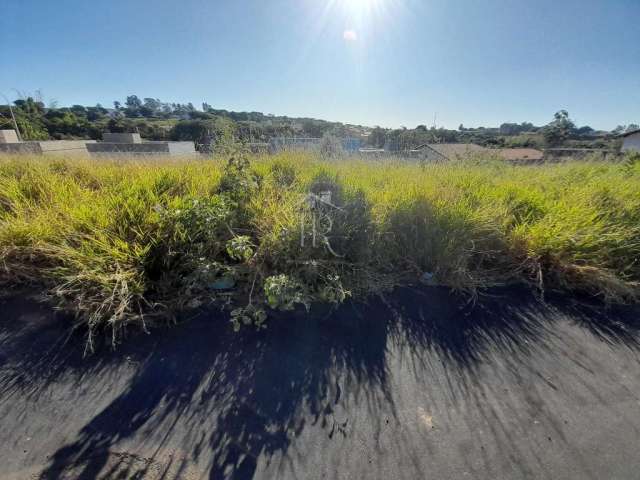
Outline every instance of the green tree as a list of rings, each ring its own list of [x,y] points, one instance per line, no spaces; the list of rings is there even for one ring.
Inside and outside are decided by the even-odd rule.
[[[23,140],[46,140],[50,137],[43,121],[44,105],[41,101],[37,101],[30,97],[24,99],[16,100],[14,103],[15,106],[14,113],[16,117],[16,122],[22,136]]]
[[[557,146],[563,144],[571,135],[575,130],[575,124],[570,120],[569,113],[565,110],[559,110],[554,116],[554,120],[544,127],[542,132],[547,145],[552,146]]]
[[[186,120],[178,122],[171,130],[170,135],[170,139],[177,141],[193,141],[197,143],[202,143],[203,139],[208,136],[209,132],[213,133],[215,130],[215,125],[213,121],[199,120]]]
[[[90,122],[94,122],[101,119],[105,117],[108,111],[98,103],[95,107],[87,107],[86,112],[86,117]]]
[[[80,105],[74,105],[69,108],[69,109],[72,113],[78,117],[86,117],[87,115],[87,110],[84,106]]]
[[[149,98],[144,98],[144,102],[139,109],[142,116],[147,117],[152,117],[157,116],[160,111],[162,107],[162,103],[159,99]]]
[[[131,95],[126,97],[125,106],[126,104],[125,112],[126,117],[136,117],[140,116],[140,109],[143,105],[141,100],[135,95]]]
[[[378,126],[371,131],[368,140],[369,145],[375,148],[383,148],[385,144],[385,130]]]
[[[576,128],[575,133],[580,136],[586,136],[590,135],[594,133],[594,129],[589,126],[583,126],[577,129]]]

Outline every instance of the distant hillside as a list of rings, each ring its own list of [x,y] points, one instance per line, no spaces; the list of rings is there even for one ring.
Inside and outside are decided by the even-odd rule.
[[[101,139],[104,132],[138,131],[147,140],[189,140],[199,143],[224,138],[250,143],[265,142],[274,137],[321,137],[330,135],[341,138],[350,137],[359,138],[366,147],[405,150],[429,143],[474,143],[488,147],[530,147],[565,146],[589,148],[613,148],[617,146],[615,135],[638,125],[620,126],[612,132],[596,131],[589,126],[576,127],[566,111],[557,112],[550,123],[544,126],[536,126],[531,123],[506,123],[494,128],[466,128],[462,125],[456,130],[419,125],[415,128],[388,129],[340,123],[310,118],[279,116],[257,112],[237,112],[214,108],[206,102],[198,110],[193,104],[168,103],[152,98],[142,98],[131,94],[123,103],[115,101],[112,108],[106,108],[99,104],[92,106],[74,105],[69,107],[45,106],[43,101],[29,97],[15,101],[13,109],[20,132],[25,140],[90,138]],[[7,104],[0,107],[0,128],[11,128],[10,112]]]

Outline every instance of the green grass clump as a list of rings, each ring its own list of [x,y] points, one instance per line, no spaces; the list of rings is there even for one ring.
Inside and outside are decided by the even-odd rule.
[[[289,309],[318,302],[338,303],[350,296],[362,297],[424,279],[474,295],[486,287],[524,281],[540,288],[587,292],[613,302],[639,300],[640,288],[640,162],[631,157],[620,163],[590,162],[532,166],[512,166],[490,160],[429,165],[384,161],[323,161],[310,155],[289,152],[277,156],[193,161],[144,160],[87,160],[67,158],[9,157],[0,158],[0,256],[3,282],[15,285],[36,284],[45,286],[58,306],[76,312],[79,325],[87,325],[91,342],[95,332],[108,327],[116,341],[125,325],[169,318],[176,311],[212,303],[231,310],[235,328],[247,323],[263,327],[268,308]],[[331,192],[331,205],[317,201],[322,192]]]

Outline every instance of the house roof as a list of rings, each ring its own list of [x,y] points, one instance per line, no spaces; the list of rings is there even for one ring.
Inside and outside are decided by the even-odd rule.
[[[429,148],[447,159],[451,159],[460,156],[464,156],[469,154],[486,152],[487,149],[478,145],[472,144],[430,144],[419,147],[417,149]]]
[[[511,161],[522,160],[542,160],[544,155],[542,151],[536,149],[530,148],[507,148],[498,150],[498,155],[505,160]]]
[[[624,133],[619,136],[624,138],[631,135],[640,133],[640,129],[634,129],[636,130],[629,131]]]

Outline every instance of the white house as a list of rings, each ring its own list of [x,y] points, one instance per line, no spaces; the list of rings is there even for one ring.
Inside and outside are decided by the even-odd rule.
[[[627,132],[621,135],[623,139],[623,144],[621,150],[622,152],[631,151],[640,151],[640,129]]]

